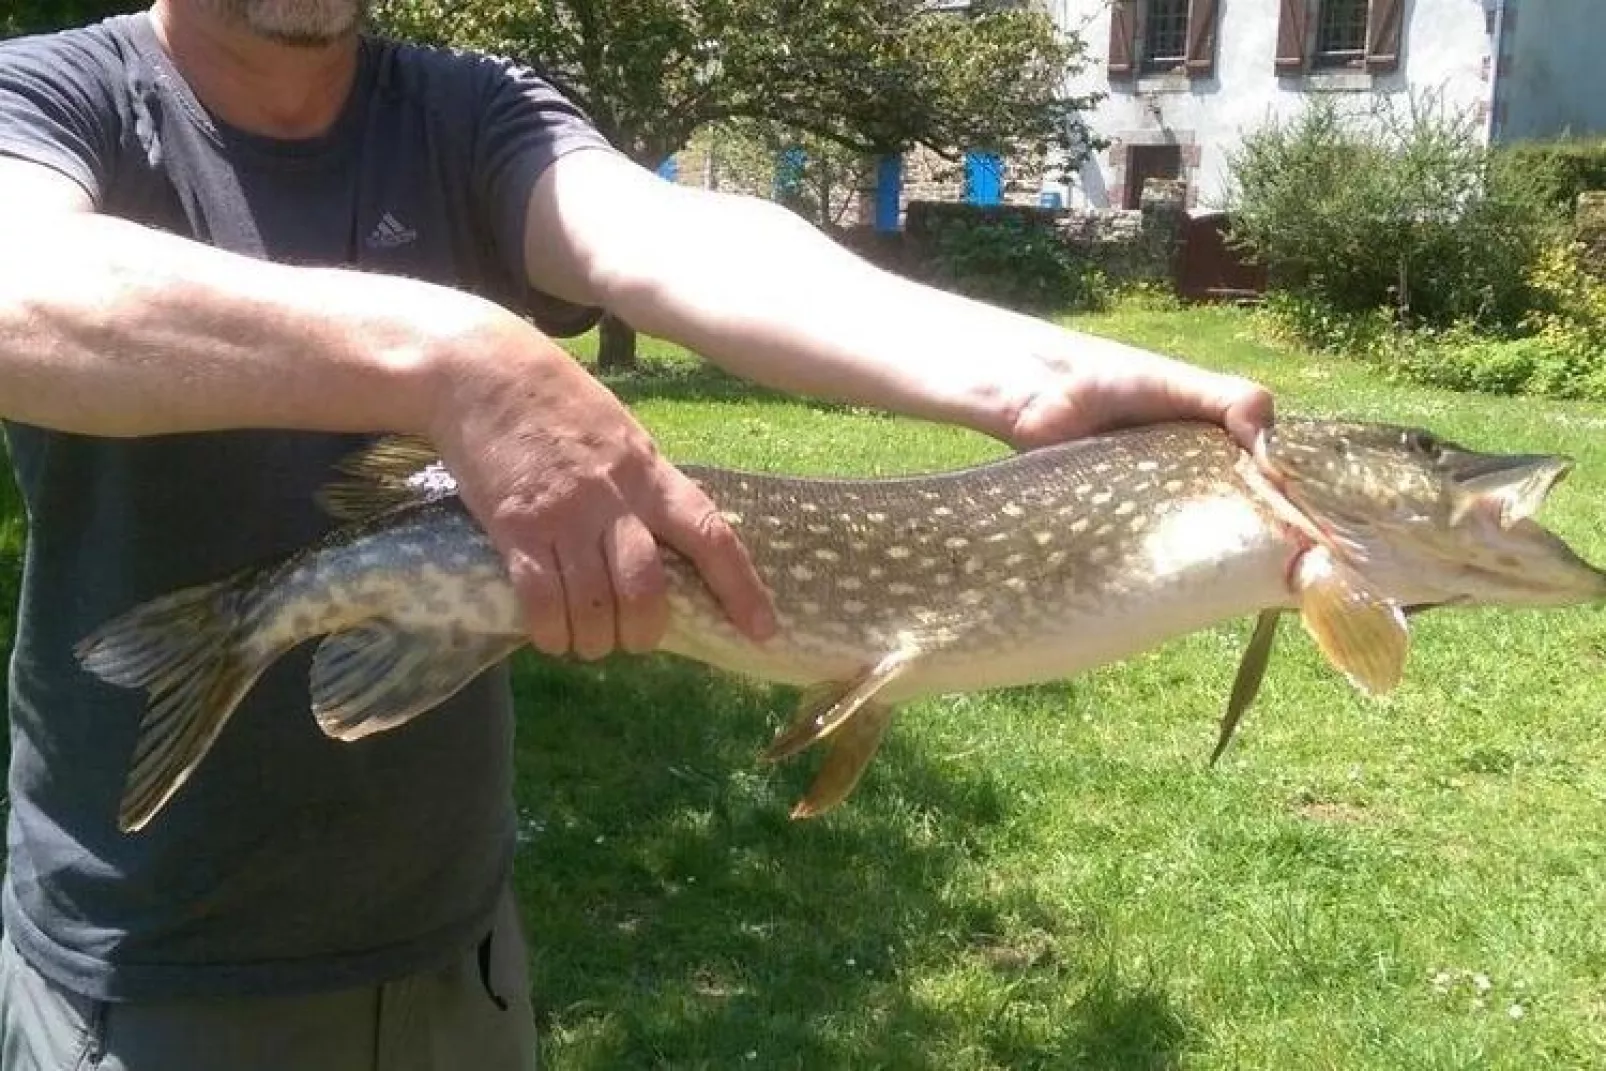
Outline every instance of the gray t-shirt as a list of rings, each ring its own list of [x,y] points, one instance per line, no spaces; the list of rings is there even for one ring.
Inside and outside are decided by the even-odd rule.
[[[98,624],[148,598],[296,550],[328,530],[312,494],[360,437],[259,430],[112,440],[11,424],[5,429],[29,516],[29,542],[10,685],[10,810],[2,922],[23,953],[48,976],[91,997],[114,1000],[311,991],[377,981],[440,963],[484,934],[514,851],[510,708],[506,673],[493,670],[444,707],[401,729],[347,745],[322,737],[308,710],[306,647],[281,661],[260,681],[188,784],[142,834],[120,834],[114,820],[145,697],[97,682],[74,663],[72,644]],[[81,183],[99,210],[255,257],[404,274],[465,288],[533,314],[553,334],[587,328],[595,314],[531,292],[523,274],[522,225],[530,188],[546,166],[568,150],[606,145],[581,114],[538,74],[501,61],[366,38],[350,103],[325,137],[281,142],[227,128],[200,105],[162,52],[143,13],[68,32],[0,43],[0,153],[45,164]]]

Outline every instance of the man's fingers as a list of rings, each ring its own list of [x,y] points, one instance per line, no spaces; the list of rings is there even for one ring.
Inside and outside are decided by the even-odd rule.
[[[663,503],[664,512],[654,527],[668,545],[690,559],[721,606],[737,627],[754,640],[770,638],[776,627],[772,600],[738,535],[705,494],[676,470]]]
[[[655,649],[662,638],[668,623],[667,583],[657,543],[648,529],[637,517],[625,517],[609,529],[603,543],[616,601],[617,639],[620,648],[633,653],[644,653]]]
[[[557,553],[572,649],[579,658],[590,660],[602,658],[616,647],[615,597],[603,551],[598,540],[582,540],[561,544]]]
[[[1232,377],[1228,401],[1221,420],[1234,438],[1247,449],[1253,449],[1261,431],[1270,427],[1275,419],[1274,398],[1270,391],[1251,381]]]
[[[555,657],[568,654],[571,644],[568,613],[565,603],[564,590],[556,559],[550,548],[542,546],[526,550],[515,550],[508,555],[507,568],[524,613],[532,645],[542,652]]]

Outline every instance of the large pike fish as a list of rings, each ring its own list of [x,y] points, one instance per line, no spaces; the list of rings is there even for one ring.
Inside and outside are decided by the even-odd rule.
[[[1383,693],[1399,682],[1407,652],[1407,614],[1421,608],[1461,604],[1562,605],[1606,598],[1606,577],[1530,518],[1571,464],[1565,457],[1479,454],[1407,427],[1284,419],[1248,454],[1213,425],[1167,423],[1046,448],[962,471],[887,480],[807,479],[687,467],[741,534],[775,599],[780,631],[761,646],[732,627],[687,561],[666,550],[672,617],[661,649],[761,679],[806,687],[798,715],[767,752],[778,760],[823,740],[828,751],[795,816],[814,815],[847,797],[874,754],[896,705],[916,697],[1064,678],[1236,616],[1260,614],[1222,725],[1217,756],[1259,685],[1280,613],[1296,611],[1330,662],[1366,692]],[[326,734],[347,741],[400,725],[435,706],[526,641],[519,608],[498,556],[434,465],[426,444],[392,439],[353,459],[324,502],[347,523],[318,545],[277,563],[156,599],[113,621],[79,644],[81,665],[107,681],[150,693],[118,820],[125,830],[141,829],[187,779],[263,669],[296,645],[322,635],[311,666],[311,711]]]

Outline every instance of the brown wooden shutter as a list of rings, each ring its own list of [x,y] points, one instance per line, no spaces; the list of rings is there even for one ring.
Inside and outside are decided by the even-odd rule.
[[[1111,76],[1129,76],[1135,72],[1135,54],[1136,0],[1112,0],[1110,36],[1107,71]]]
[[[1218,0],[1190,0],[1187,31],[1187,48],[1185,64],[1189,77],[1208,77],[1213,71],[1216,48],[1216,30],[1219,6]]]
[[[1370,0],[1368,18],[1366,68],[1371,71],[1378,72],[1392,71],[1398,67],[1402,34],[1404,0]]]
[[[1280,0],[1280,6],[1275,63],[1276,71],[1283,74],[1294,74],[1303,72],[1306,62],[1309,14],[1309,0]]]

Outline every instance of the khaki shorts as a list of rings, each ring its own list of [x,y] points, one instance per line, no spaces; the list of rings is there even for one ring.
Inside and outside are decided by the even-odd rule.
[[[511,890],[503,896],[491,934],[444,967],[377,986],[306,996],[114,1004],[88,999],[52,983],[27,964],[8,938],[0,942],[0,1071],[476,1071],[533,1071],[539,1059],[529,994],[526,945]]]

